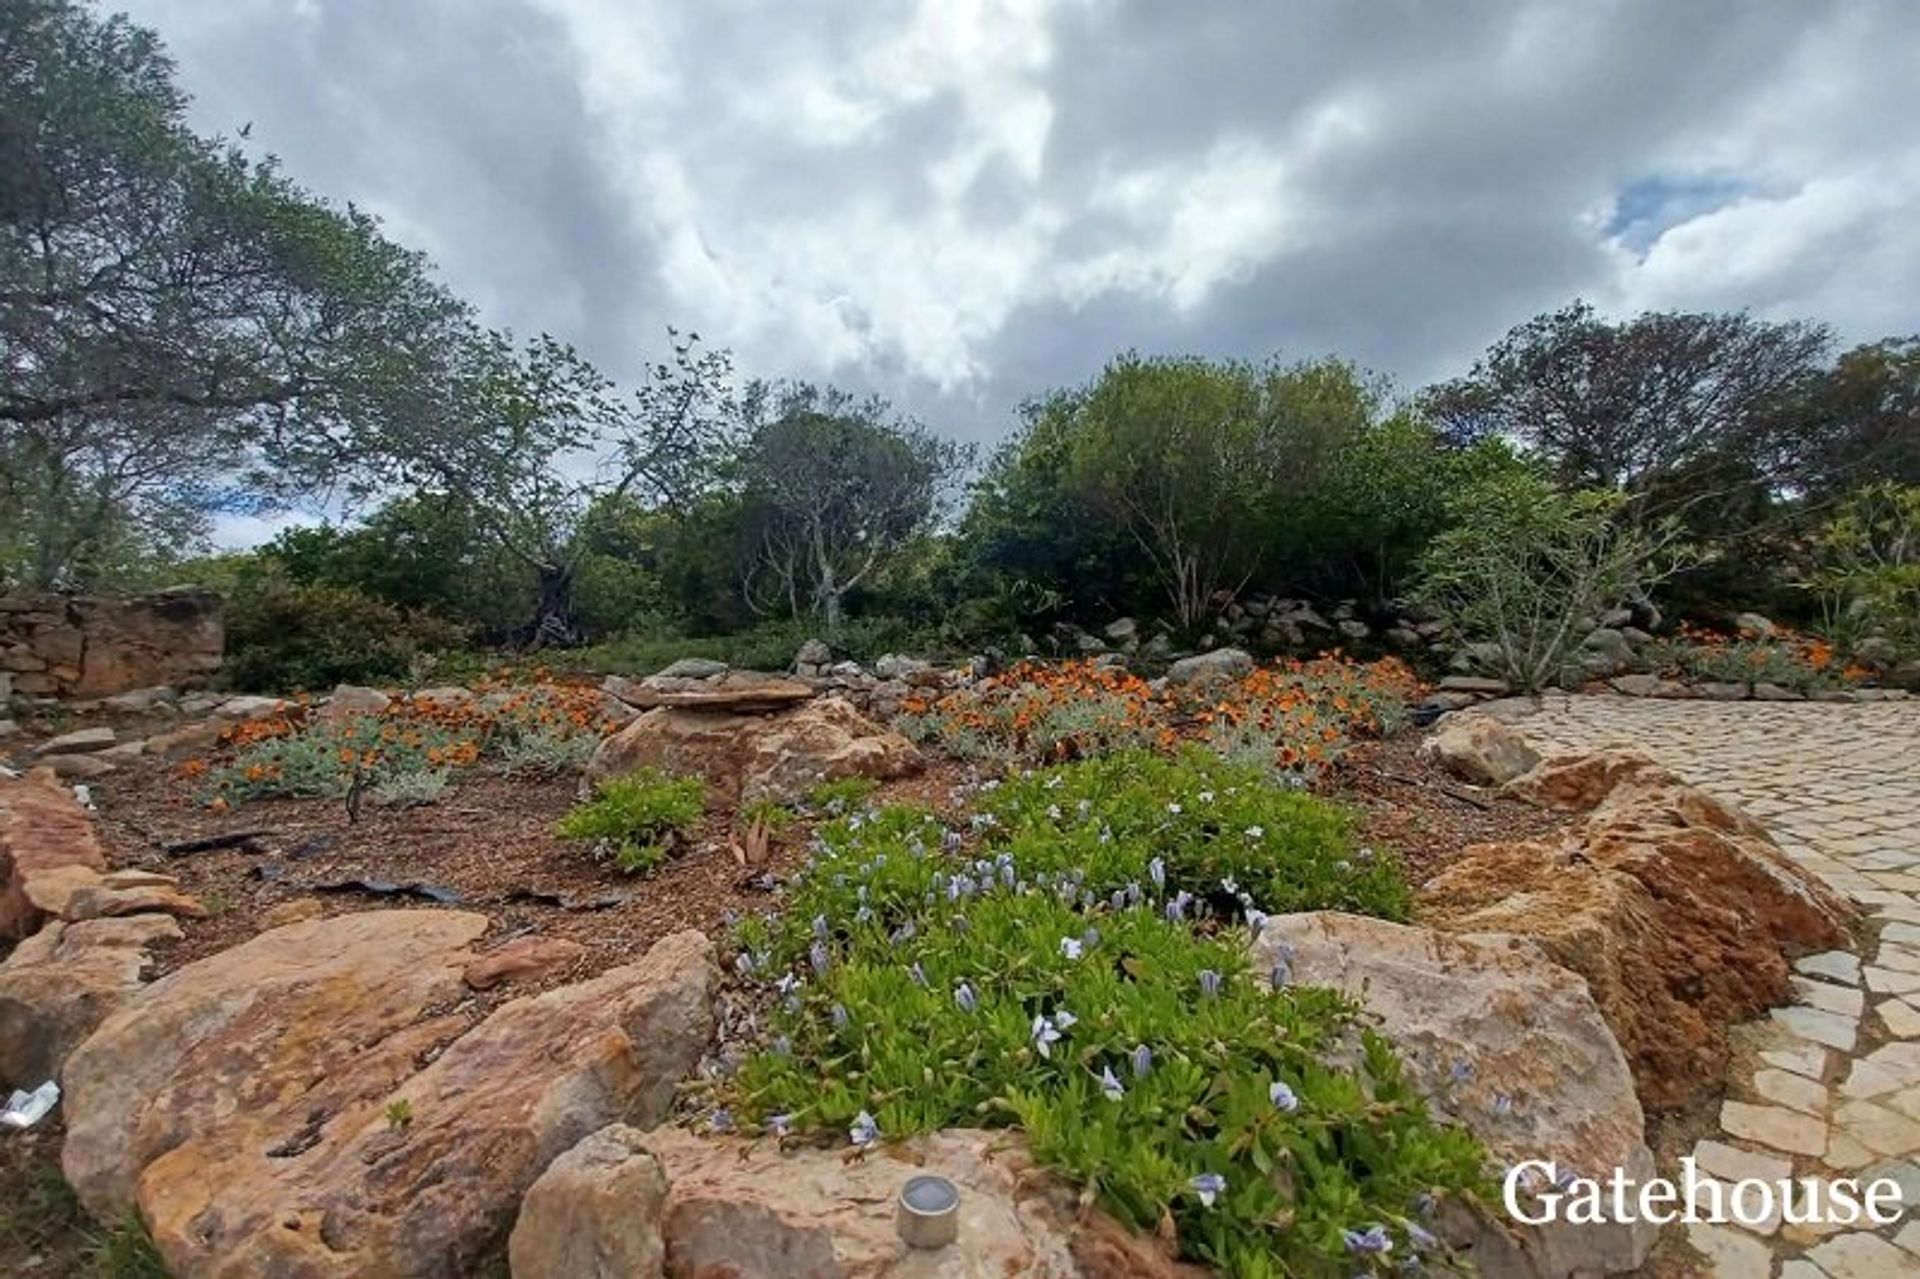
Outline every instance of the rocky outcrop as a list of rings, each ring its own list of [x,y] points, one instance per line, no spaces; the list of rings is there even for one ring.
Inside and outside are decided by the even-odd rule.
[[[631,707],[644,710],[660,707],[679,707],[748,713],[774,711],[814,697],[813,687],[800,681],[748,671],[731,671],[721,665],[718,671],[703,674],[677,675],[664,672],[636,682],[613,674],[605,678],[603,689]],[[695,659],[685,659],[666,670],[689,666]],[[707,671],[707,663],[691,669]]]
[[[1419,892],[1421,919],[1454,932],[1519,934],[1534,939],[1557,962],[1583,976],[1632,1066],[1642,1104],[1655,1112],[1684,1107],[1717,1091],[1728,1060],[1727,1028],[1791,998],[1789,961],[1798,954],[1847,946],[1853,917],[1849,906],[1781,853],[1757,822],[1640,756],[1623,751],[1548,760],[1507,788],[1557,807],[1587,809],[1587,817],[1551,837],[1474,846]]]
[[[515,1279],[552,1276],[646,1279],[923,1279],[1014,1275],[1035,1279],[1197,1279],[1204,1272],[1176,1263],[1150,1238],[1133,1236],[1105,1215],[1081,1209],[1069,1187],[1038,1170],[1011,1134],[970,1131],[941,1132],[849,1162],[838,1151],[810,1148],[783,1152],[772,1143],[705,1139],[680,1130],[608,1129],[559,1159],[528,1195],[509,1250]],[[962,1207],[957,1241],[936,1252],[914,1253],[897,1237],[894,1199],[908,1175],[941,1174],[959,1186]]]
[[[72,923],[54,919],[22,943],[0,965],[0,1086],[29,1089],[57,1076],[70,1053],[141,987],[153,942],[182,937],[177,922],[166,915],[138,914],[123,918],[101,918]]]
[[[62,887],[82,870],[97,880],[106,870],[105,858],[93,830],[91,819],[67,789],[0,777],[0,937],[23,938],[35,932],[52,912],[57,914],[71,889]]]
[[[1451,717],[1443,726],[1421,743],[1418,754],[1438,763],[1452,774],[1477,785],[1496,786],[1509,782],[1527,772],[1540,762],[1541,755],[1525,741],[1524,736],[1509,726],[1485,716]]]
[[[1548,1159],[1598,1175],[1620,1167],[1635,1181],[1653,1175],[1655,1163],[1645,1143],[1643,1115],[1619,1045],[1579,977],[1554,963],[1536,944],[1515,937],[1454,935],[1334,911],[1271,917],[1255,940],[1255,967],[1297,984],[1338,988],[1357,998],[1401,1050],[1410,1075],[1439,1112],[1467,1126],[1500,1161]],[[1656,1233],[1651,1226],[1554,1224],[1510,1230],[1491,1221],[1457,1222],[1456,1239],[1484,1275],[1558,1275],[1630,1271],[1643,1261]]]
[[[199,681],[219,668],[225,640],[220,596],[196,587],[181,587],[126,599],[61,594],[0,598],[0,667],[12,675],[12,690],[25,695],[94,698],[147,687]]]
[[[858,776],[887,780],[917,771],[924,762],[915,747],[899,734],[871,722],[840,698],[824,697],[766,715],[678,706],[652,709],[601,743],[586,771],[591,781],[623,775],[645,766],[701,776],[727,797],[795,799],[819,782]]]
[[[68,1132],[63,1169],[91,1211],[108,1216],[136,1206],[171,1271],[179,1276],[465,1276],[503,1242],[522,1195],[555,1157],[610,1122],[655,1123],[667,1112],[677,1082],[695,1065],[711,1033],[710,995],[718,975],[705,937],[689,932],[666,937],[638,961],[585,982],[508,1003],[470,1030],[464,1017],[432,1011],[458,1002],[483,917],[452,911],[375,911],[286,926],[168,975],[113,1016],[70,1058],[66,1072]]]

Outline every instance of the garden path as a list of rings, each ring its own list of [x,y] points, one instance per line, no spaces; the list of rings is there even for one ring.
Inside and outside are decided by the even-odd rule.
[[[1725,1179],[1814,1175],[1897,1179],[1911,1219],[1874,1232],[1768,1222],[1759,1229],[1703,1224],[1688,1227],[1688,1242],[1704,1256],[1708,1273],[1728,1279],[1908,1279],[1920,1273],[1920,1034],[1920,701],[1851,704],[1684,701],[1552,694],[1515,724],[1541,750],[1637,746],[1704,789],[1738,804],[1766,824],[1789,856],[1859,904],[1866,924],[1862,956],[1834,950],[1797,963],[1799,1003],[1774,1010],[1771,1020],[1742,1030],[1753,1051],[1741,1054],[1720,1115],[1720,1132],[1699,1142],[1693,1152],[1701,1171]]]

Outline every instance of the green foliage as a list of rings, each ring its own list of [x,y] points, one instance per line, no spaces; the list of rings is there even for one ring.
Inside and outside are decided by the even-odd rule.
[[[1844,630],[1853,642],[1874,634],[1895,651],[1920,650],[1920,485],[1902,487],[1887,483],[1868,486],[1851,495],[1820,530],[1815,540],[1816,565],[1805,584],[1819,596],[1830,626]]]
[[[630,874],[651,869],[663,863],[675,838],[699,820],[705,805],[705,784],[700,778],[672,776],[651,767],[598,784],[591,799],[578,805],[556,823],[555,833],[566,839],[591,840],[608,850],[618,868]]]
[[[443,767],[408,771],[390,771],[371,787],[373,801],[385,807],[406,808],[433,804],[443,796],[451,784],[451,771]]]
[[[458,627],[424,613],[407,613],[346,586],[292,583],[276,571],[248,569],[236,574],[226,600],[226,657],[222,676],[230,686],[253,691],[323,690],[341,682],[378,684],[406,677],[417,660],[433,650],[459,647],[466,637]]]
[[[580,771],[591,759],[600,741],[597,736],[559,725],[533,725],[503,736],[497,745],[497,753],[503,767],[510,773],[549,775]]]
[[[79,1279],[168,1279],[167,1271],[143,1224],[133,1212],[107,1223],[90,1219],[54,1161],[30,1149],[15,1149],[0,1155],[0,1265],[17,1262],[20,1274],[32,1273],[28,1266],[45,1267],[45,1273]]]
[[[1597,616],[1636,597],[1675,568],[1681,558],[1668,542],[1621,517],[1625,497],[1614,491],[1564,492],[1543,479],[1519,471],[1492,476],[1461,491],[1455,506],[1456,525],[1434,539],[1420,561],[1421,577],[1415,592],[1464,638],[1498,645],[1501,675],[1518,689],[1533,692],[1559,681],[1572,670],[1571,655]]]
[[[818,782],[808,790],[804,798],[807,806],[832,815],[839,815],[856,809],[880,788],[877,780],[867,777],[853,776],[847,778]]]
[[[1135,1227],[1154,1231],[1170,1215],[1185,1253],[1237,1276],[1350,1275],[1358,1263],[1342,1232],[1380,1226],[1394,1237],[1396,1260],[1430,1245],[1417,1208],[1433,1197],[1484,1192],[1484,1154],[1466,1132],[1433,1121],[1385,1042],[1356,1023],[1354,1007],[1332,990],[1270,985],[1248,969],[1242,921],[1258,921],[1260,908],[1370,908],[1385,880],[1346,851],[1346,820],[1319,801],[1198,753],[1176,760],[1130,757],[1064,766],[991,790],[970,825],[979,845],[926,812],[898,807],[850,815],[821,829],[816,858],[793,886],[783,915],[740,925],[741,971],[781,992],[767,1043],[720,1092],[737,1117],[764,1131],[864,1137],[887,1141],[947,1126],[1020,1126],[1034,1151]],[[1386,896],[1388,914],[1404,910],[1404,886]],[[1203,1197],[1208,1173],[1225,1178],[1219,1194]]]
[[[775,839],[790,833],[798,819],[793,810],[785,804],[771,797],[763,796],[743,803],[737,813],[736,826],[743,829],[759,826]]]
[[[246,744],[226,763],[204,774],[207,795],[234,804],[270,796],[333,797],[344,795],[357,774],[379,799],[384,790],[400,801],[431,802],[448,781],[442,765],[466,756],[470,734],[428,722],[395,732],[389,719],[367,715],[340,719],[324,719]]]

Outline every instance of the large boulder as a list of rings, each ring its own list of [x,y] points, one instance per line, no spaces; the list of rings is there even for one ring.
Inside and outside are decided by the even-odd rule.
[[[1166,676],[1172,683],[1201,683],[1233,679],[1249,674],[1254,669],[1254,658],[1244,650],[1228,647],[1180,659],[1171,664]]]
[[[69,1132],[63,1162],[68,1178],[96,1214],[137,1208],[172,1273],[182,1276],[466,1276],[503,1243],[522,1195],[554,1158],[609,1122],[652,1124],[664,1117],[678,1081],[695,1065],[711,1033],[710,994],[718,976],[706,938],[691,932],[668,936],[639,961],[582,983],[508,1003],[470,1030],[464,1017],[432,1011],[456,1003],[483,917],[446,911],[377,911],[291,925],[168,975],[112,1017],[70,1059],[66,1073]]]
[[[1583,976],[1632,1065],[1642,1103],[1654,1112],[1683,1108],[1718,1091],[1728,1064],[1727,1029],[1791,998],[1789,960],[1806,952],[1848,947],[1853,914],[1848,904],[1785,856],[1755,821],[1640,756],[1611,753],[1579,759],[1550,759],[1508,788],[1564,807],[1585,800],[1587,816],[1561,832],[1537,839],[1473,846],[1419,892],[1420,917],[1452,932],[1517,934],[1533,938],[1558,962]]]
[[[601,743],[586,771],[590,781],[619,776],[648,765],[677,773],[701,775],[726,796],[748,800],[764,796],[785,800],[797,798],[819,782],[858,776],[886,780],[916,772],[924,762],[908,739],[865,718],[845,699],[827,696],[769,715],[662,706],[646,713]]]
[[[1524,736],[1509,725],[1483,716],[1465,715],[1450,718],[1420,745],[1418,754],[1436,762],[1455,775],[1478,785],[1495,786],[1509,782],[1527,772],[1540,762],[1540,753],[1528,744]]]
[[[1337,988],[1360,1001],[1402,1052],[1410,1076],[1440,1113],[1465,1125],[1507,1164],[1546,1159],[1592,1176],[1623,1168],[1630,1183],[1654,1175],[1654,1160],[1645,1143],[1643,1116],[1622,1051],[1582,981],[1528,941],[1512,937],[1454,935],[1335,911],[1270,917],[1254,941],[1255,967],[1299,984]],[[1657,1233],[1650,1224],[1507,1226],[1461,1220],[1450,1231],[1485,1276],[1552,1276],[1617,1273],[1642,1263]]]
[[[0,777],[0,937],[23,938],[35,932],[50,914],[57,914],[69,891],[63,886],[79,871],[87,872],[96,880],[106,872],[106,862],[89,814],[66,788]]]
[[[563,1156],[529,1194],[509,1252],[514,1278],[647,1279],[952,1279],[1021,1275],[1022,1279],[1171,1279],[1203,1273],[1173,1261],[1153,1239],[1132,1236],[1100,1212],[1082,1209],[1070,1188],[1039,1170],[1009,1133],[944,1131],[849,1162],[840,1151],[806,1148],[784,1152],[772,1143],[706,1139],[675,1128],[644,1134],[613,1128]],[[898,1238],[894,1200],[906,1177],[923,1173],[946,1176],[961,1190],[961,1217],[956,1242],[936,1251],[914,1252]],[[658,1255],[662,1268],[646,1267]]]
[[[122,918],[100,918],[71,923],[53,919],[17,947],[0,966],[0,1086],[29,1089],[58,1076],[67,1056],[142,985],[152,943],[181,938],[180,926],[168,915],[137,914]]]

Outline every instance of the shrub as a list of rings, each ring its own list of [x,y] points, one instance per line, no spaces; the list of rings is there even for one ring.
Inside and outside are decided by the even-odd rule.
[[[377,683],[402,678],[422,655],[433,650],[457,648],[466,640],[462,628],[424,613],[406,613],[349,587],[323,584],[294,584],[270,572],[245,575],[225,601],[226,655],[222,678],[234,687],[252,690],[327,689],[340,682]]]
[[[1668,543],[1669,533],[1647,533],[1625,518],[1621,493],[1595,491],[1563,492],[1538,476],[1512,471],[1469,485],[1455,501],[1456,525],[1436,538],[1422,557],[1415,596],[1438,612],[1462,638],[1497,645],[1501,675],[1520,691],[1534,692],[1561,680],[1577,667],[1570,659],[1595,617],[1635,597],[1678,567],[1681,558]]]
[[[1359,1023],[1355,1007],[1336,991],[1270,983],[1248,969],[1245,934],[1233,923],[1265,908],[1370,908],[1378,872],[1340,863],[1346,823],[1318,800],[1192,750],[1173,760],[1139,754],[1065,766],[992,789],[971,823],[978,845],[928,812],[899,808],[849,815],[820,830],[817,857],[792,886],[785,915],[741,923],[736,968],[777,996],[766,1043],[713,1091],[731,1121],[796,1140],[802,1133],[862,1146],[953,1125],[1022,1127],[1033,1151],[1138,1230],[1175,1225],[1183,1252],[1238,1276],[1381,1274],[1348,1246],[1346,1233],[1379,1227],[1393,1239],[1392,1263],[1437,1247],[1421,1218],[1440,1197],[1485,1194],[1485,1154],[1468,1133],[1434,1121],[1385,1041]],[[1270,824],[1259,840],[1237,824],[1253,816]]]
[[[675,839],[701,817],[705,800],[705,784],[698,778],[674,777],[650,766],[624,777],[609,780],[596,787],[593,798],[575,807],[556,824],[556,834],[565,839],[596,841],[622,871],[634,873],[655,868],[665,860]]]
[[[1819,563],[1805,584],[1819,596],[1830,629],[1862,638],[1876,636],[1895,653],[1920,649],[1920,487],[1879,484],[1855,492],[1821,530],[1814,544]]]
[[[1864,671],[1840,664],[1831,643],[1783,629],[1767,634],[1747,632],[1731,635],[1682,624],[1671,637],[1664,637],[1644,647],[1639,660],[1656,674],[1730,683],[1769,683],[1803,692],[1835,689],[1858,681]]]
[[[451,780],[450,769],[438,768],[391,773],[372,787],[372,796],[376,803],[390,807],[412,807],[436,803],[449,787]]]

